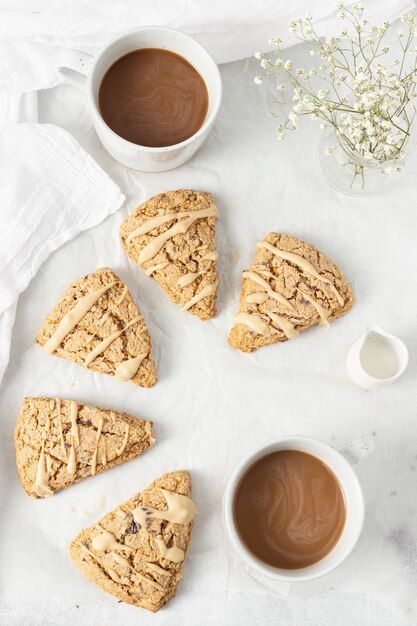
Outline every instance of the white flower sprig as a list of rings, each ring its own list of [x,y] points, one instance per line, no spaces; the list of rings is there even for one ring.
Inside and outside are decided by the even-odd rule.
[[[405,28],[396,32],[396,36],[401,53],[399,58],[390,58],[390,46],[385,45],[387,33],[391,26],[389,22],[374,26],[365,18],[365,6],[358,2],[352,9],[338,4],[338,17],[344,24],[339,36],[320,38],[315,30],[311,16],[299,19],[291,23],[291,30],[300,41],[308,43],[311,56],[318,59],[317,65],[308,70],[294,66],[293,61],[282,56],[280,39],[269,40],[274,46],[274,58],[268,58],[262,53],[255,53],[263,71],[253,80],[260,85],[267,76],[279,79],[276,88],[283,97],[287,88],[291,89],[291,109],[289,113],[281,116],[283,120],[277,128],[278,139],[283,139],[287,131],[299,129],[299,118],[307,115],[314,119],[321,119],[321,129],[333,127],[341,144],[361,157],[367,162],[379,165],[385,174],[392,170],[391,162],[395,161],[395,169],[400,170],[404,156],[404,150],[416,112],[414,101],[416,94],[417,72],[417,25],[415,16],[411,13],[401,18]],[[325,154],[331,154],[336,148],[329,146]]]

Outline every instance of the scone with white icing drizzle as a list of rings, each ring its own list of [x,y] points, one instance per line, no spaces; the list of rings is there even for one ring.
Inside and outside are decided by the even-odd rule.
[[[204,320],[212,318],[216,315],[216,293],[219,280],[217,272],[216,231],[216,221],[218,213],[212,194],[206,192],[187,190],[179,190],[160,194],[150,199],[138,207],[134,212],[121,226],[121,241],[128,255],[151,276],[155,278],[175,303],[180,304],[183,311],[188,311]]]
[[[156,612],[175,596],[177,585],[182,576],[182,566],[190,545],[193,520],[196,510],[191,498],[191,476],[186,470],[166,474],[151,483],[149,487],[126,502],[104,517],[96,524],[81,532],[71,543],[70,551],[73,561],[85,575],[105,591],[125,602]]]
[[[152,422],[141,419],[126,413],[122,413],[69,400],[39,397],[24,399],[16,424],[15,436],[16,461],[20,479],[27,494],[35,498],[44,498],[85,478],[114,467],[139,455],[155,443],[152,430]]]
[[[70,360],[91,370],[111,375],[122,381],[130,380],[137,385],[144,387],[152,387],[156,382],[156,369],[152,354],[151,338],[144,320],[127,287],[116,273],[109,268],[101,268],[71,284],[62,296],[57,305],[47,317],[37,336],[37,341],[48,353]]]
[[[354,303],[354,293],[339,267],[313,246],[292,236],[270,232],[257,246],[257,252],[249,271],[244,271],[239,313],[234,317],[235,324],[230,333],[229,342],[231,346],[244,352],[249,352],[267,345],[292,339],[311,326],[318,324],[326,325],[348,312]]]

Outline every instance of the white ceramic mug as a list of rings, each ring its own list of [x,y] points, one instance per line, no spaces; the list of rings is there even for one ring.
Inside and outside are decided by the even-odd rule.
[[[94,127],[105,149],[119,162],[131,168],[147,172],[159,172],[175,168],[187,161],[206,140],[213,125],[221,104],[222,88],[221,78],[217,65],[207,51],[195,39],[184,33],[170,28],[155,26],[145,26],[129,32],[107,44],[96,57],[73,51],[67,51],[61,60],[61,71],[69,81],[79,86],[86,84],[88,102]],[[111,65],[121,57],[140,48],[160,48],[175,52],[188,60],[203,78],[207,87],[209,98],[208,110],[206,118],[199,130],[183,142],[168,147],[148,147],[135,144],[117,135],[103,120],[98,105],[98,92],[102,78]],[[74,76],[74,71],[83,76]]]
[[[259,573],[279,581],[290,583],[312,580],[330,572],[343,562],[353,550],[360,536],[364,521],[365,507],[362,489],[356,474],[348,461],[338,452],[327,444],[312,438],[300,436],[290,436],[281,438],[253,452],[241,461],[234,471],[228,482],[223,499],[223,519],[225,530],[231,545],[244,562]],[[330,468],[338,479],[344,495],[346,508],[346,518],[344,528],[336,545],[323,559],[312,565],[303,568],[290,570],[273,567],[257,559],[248,549],[243,542],[236,527],[234,515],[234,501],[237,488],[241,479],[246,472],[258,459],[278,450],[296,450],[308,453],[318,458]]]

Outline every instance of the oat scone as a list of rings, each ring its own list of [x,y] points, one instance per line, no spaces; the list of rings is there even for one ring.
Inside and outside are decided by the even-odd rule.
[[[114,467],[139,455],[155,443],[152,428],[152,422],[141,419],[129,414],[63,399],[38,397],[40,398],[25,398],[22,404],[15,428],[15,443],[17,468],[22,485],[29,496],[36,498],[44,498],[85,478]]]
[[[156,612],[176,594],[177,585],[182,576],[182,566],[191,542],[192,520],[197,511],[191,499],[191,476],[186,470],[166,474],[151,483],[149,487],[129,500],[101,519],[98,523],[83,531],[72,541],[70,548],[71,557],[82,573],[104,590],[125,602]]]
[[[259,244],[256,255],[249,271],[244,271],[239,313],[235,317],[235,325],[230,332],[229,341],[231,346],[244,352],[251,352],[256,349],[297,337],[299,333],[316,324],[328,324],[349,311],[354,302],[354,293],[340,269],[326,256],[311,245],[292,236],[270,232]]]
[[[134,212],[121,226],[121,241],[128,255],[141,267],[146,271],[147,276],[153,276],[176,304],[180,304],[183,311],[188,311],[203,320],[213,318],[216,314],[216,293],[219,280],[217,272],[216,231],[216,221],[218,213],[212,193],[188,190],[179,190],[160,194],[150,199],[138,207]]]
[[[62,296],[57,305],[47,317],[37,336],[37,342],[49,353],[69,360],[95,371],[111,375],[122,381],[132,380],[135,384],[144,387],[152,387],[156,382],[156,369],[152,354],[151,338],[142,316],[127,287],[116,273],[109,268],[101,268],[71,284]]]

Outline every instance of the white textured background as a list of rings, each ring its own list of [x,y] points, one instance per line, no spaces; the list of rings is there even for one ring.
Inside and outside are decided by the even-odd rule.
[[[417,623],[416,583],[417,579],[417,414],[415,381],[417,370],[417,254],[416,157],[380,196],[355,200],[330,191],[316,169],[318,126],[311,124],[277,144],[265,89],[254,86],[252,79],[258,68],[255,60],[223,65],[224,100],[216,128],[201,151],[183,168],[162,174],[144,174],[121,167],[103,151],[92,129],[82,93],[67,85],[40,94],[40,121],[55,123],[69,130],[109,173],[128,196],[127,207],[95,229],[83,234],[52,255],[19,300],[10,364],[1,389],[0,474],[0,624],[37,625],[167,625],[352,626],[356,624],[397,626]],[[220,519],[221,496],[227,479],[237,462],[254,447],[277,436],[296,433],[315,436],[341,449],[365,432],[374,438],[376,451],[357,466],[367,502],[366,524],[358,548],[343,566],[323,579],[284,590],[251,578],[227,547]],[[192,470],[195,501],[199,510],[192,545],[177,598],[156,616],[120,603],[84,579],[68,558],[68,545],[73,536],[162,473],[182,467]],[[132,412],[154,421],[158,444],[142,457],[39,503],[31,500],[24,493],[14,468],[13,429],[23,395],[45,395],[72,398]],[[340,264],[354,288],[358,301],[352,311],[328,329],[316,328],[293,341],[244,356],[227,346],[227,334],[238,305],[242,270],[249,265],[257,243],[270,229],[290,233],[313,243]],[[214,192],[221,214],[217,229],[220,261],[219,315],[206,323],[181,312],[150,278],[126,259],[118,239],[118,227],[129,211],[151,195],[174,188],[195,188]],[[46,354],[33,341],[46,314],[70,281],[108,264],[126,280],[146,317],[153,339],[160,381],[147,391],[91,372]],[[410,366],[403,378],[394,386],[368,393],[354,386],[347,378],[344,362],[347,349],[370,322],[399,335],[410,348]]]

